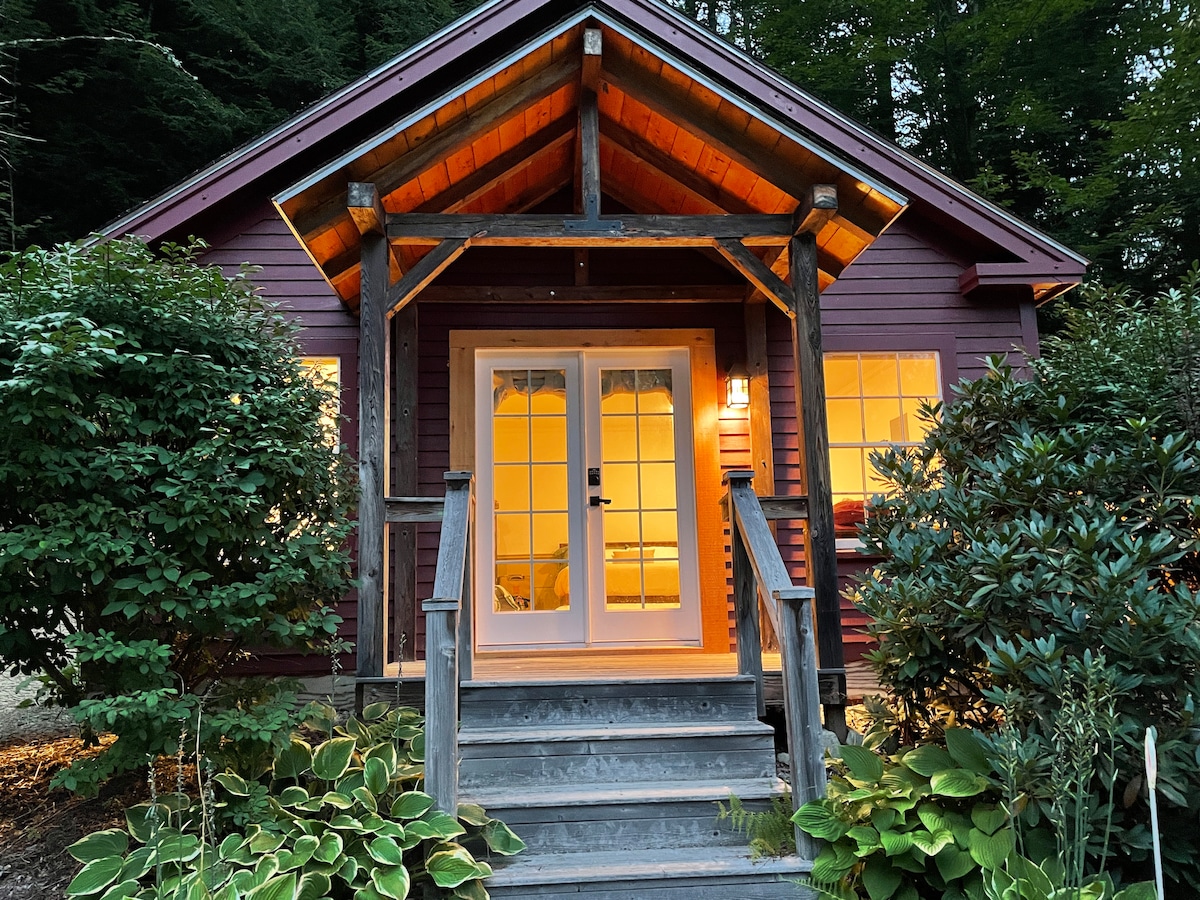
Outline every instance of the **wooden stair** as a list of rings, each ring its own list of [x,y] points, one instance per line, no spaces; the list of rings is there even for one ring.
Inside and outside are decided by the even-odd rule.
[[[478,803],[524,838],[529,850],[512,859],[492,859],[497,874],[486,883],[492,897],[559,898],[584,894],[591,900],[763,900],[812,898],[813,892],[796,884],[809,870],[812,862],[796,857],[750,860],[747,838],[734,832],[728,821],[718,822],[716,802],[735,794],[750,808],[762,808],[787,788],[776,776],[773,731],[757,720],[754,679],[749,675],[717,678],[504,683],[468,682],[461,687],[460,801]]]

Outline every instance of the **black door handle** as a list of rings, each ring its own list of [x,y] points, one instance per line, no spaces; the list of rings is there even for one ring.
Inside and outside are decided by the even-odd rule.
[[[612,503],[611,499],[597,496],[591,496],[589,500],[591,507],[598,507],[602,505],[608,505]]]

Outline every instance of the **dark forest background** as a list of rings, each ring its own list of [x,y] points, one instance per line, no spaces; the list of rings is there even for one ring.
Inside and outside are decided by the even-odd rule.
[[[1200,26],[1192,4],[1163,0],[680,0],[674,5],[839,109],[1094,260],[1093,274],[1110,283],[1150,290],[1176,279],[1200,253]],[[476,4],[465,0],[0,0],[0,250],[79,238],[385,60]]]

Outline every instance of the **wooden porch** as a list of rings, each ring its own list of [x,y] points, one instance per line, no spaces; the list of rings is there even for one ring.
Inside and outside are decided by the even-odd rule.
[[[633,682],[666,678],[701,679],[731,676],[738,672],[737,653],[715,654],[709,653],[640,651],[620,653],[607,652],[589,653],[486,654],[475,656],[472,679],[478,683],[509,684],[537,681],[570,683],[622,678]],[[851,704],[883,692],[874,673],[865,662],[859,660],[846,664],[847,701]],[[425,659],[386,664],[384,674],[376,683],[387,686],[398,681],[409,686],[424,685],[426,669]],[[764,695],[769,706],[782,706],[781,671],[781,654],[777,651],[763,651]]]

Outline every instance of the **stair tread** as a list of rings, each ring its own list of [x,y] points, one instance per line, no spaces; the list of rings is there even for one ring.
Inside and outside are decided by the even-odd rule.
[[[551,727],[531,726],[479,727],[463,725],[459,733],[459,745],[548,742],[557,741],[606,741],[632,739],[715,737],[749,735],[765,735],[774,733],[770,726],[755,720],[743,722],[675,723],[639,723],[619,725],[604,723]]]
[[[523,787],[518,791],[501,788],[464,788],[463,802],[474,802],[488,809],[517,809],[640,803],[698,802],[726,800],[732,793],[743,800],[769,799],[786,793],[788,786],[779,778],[754,778],[647,782],[643,783],[604,783],[573,785],[569,787]]]
[[[632,685],[663,685],[683,683],[692,684],[699,682],[712,683],[753,683],[755,679],[753,675],[700,675],[692,676],[680,675],[649,677],[621,676],[603,677],[582,674],[577,678],[534,678],[517,680],[510,676],[496,679],[471,679],[461,683],[461,689],[482,688],[512,688],[553,687],[570,688],[617,685],[628,687]]]
[[[631,851],[589,851],[574,853],[523,854],[502,861],[492,860],[496,872],[488,881],[488,886],[585,883],[590,882],[620,882],[665,878],[679,879],[782,874],[801,875],[811,871],[812,862],[797,856],[751,859],[745,847],[718,847],[709,847]]]

